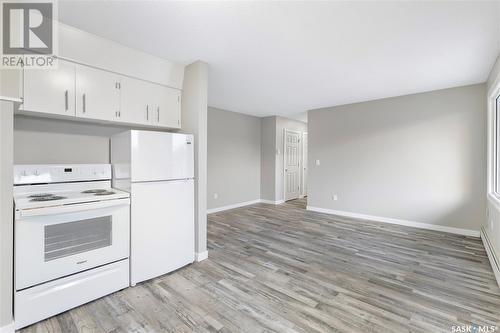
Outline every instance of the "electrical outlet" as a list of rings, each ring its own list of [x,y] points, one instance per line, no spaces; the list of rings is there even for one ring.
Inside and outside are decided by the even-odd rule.
[[[318,158],[316,161],[316,166],[320,166],[320,161]]]
[[[338,196],[335,194],[332,195],[332,200],[337,201],[338,200]]]
[[[214,193],[213,196],[214,199],[218,199],[218,193]]]

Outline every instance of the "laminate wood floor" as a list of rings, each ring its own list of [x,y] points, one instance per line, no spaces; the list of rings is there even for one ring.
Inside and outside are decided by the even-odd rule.
[[[297,200],[278,206],[259,204],[209,215],[208,228],[209,259],[189,266],[172,273],[121,291],[26,328],[22,332],[317,332],[451,332],[453,325],[500,325],[500,293],[480,239],[394,225],[362,221],[305,211],[305,200]]]

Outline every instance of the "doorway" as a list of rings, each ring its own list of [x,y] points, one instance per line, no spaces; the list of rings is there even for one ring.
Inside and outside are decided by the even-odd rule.
[[[287,201],[300,198],[303,194],[304,183],[303,172],[303,152],[302,141],[303,134],[302,132],[284,129],[284,145],[283,149],[284,153],[283,157],[284,159],[284,200]]]

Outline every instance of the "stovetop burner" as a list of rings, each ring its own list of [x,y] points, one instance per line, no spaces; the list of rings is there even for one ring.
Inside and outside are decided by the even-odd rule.
[[[48,193],[39,193],[35,194],[29,195],[29,198],[33,198],[48,197],[54,196],[54,194]]]
[[[31,201],[52,201],[57,200],[66,199],[66,197],[53,195],[49,195],[51,196],[45,196],[35,197],[30,200]]]
[[[83,191],[80,193],[89,194],[95,194],[108,192],[108,190],[104,189],[91,189]]]
[[[105,191],[103,192],[99,192],[95,193],[96,196],[100,196],[109,195],[115,194],[117,192],[109,191]]]

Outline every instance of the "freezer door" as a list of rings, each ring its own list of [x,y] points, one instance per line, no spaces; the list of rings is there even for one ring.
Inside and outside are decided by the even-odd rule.
[[[131,194],[131,284],[134,285],[139,282],[153,278],[173,271],[194,261],[194,184],[193,180],[181,180],[177,181],[132,183]]]
[[[184,134],[147,131],[131,131],[131,182],[150,181],[157,181],[194,178],[194,161],[193,136]]]

